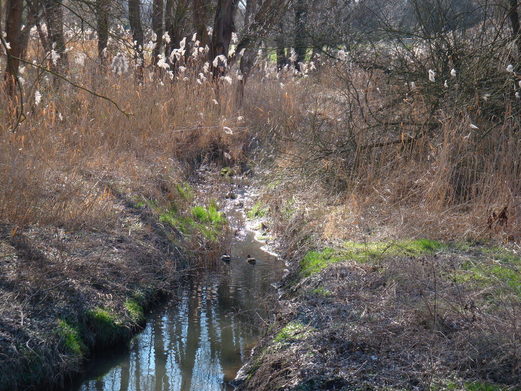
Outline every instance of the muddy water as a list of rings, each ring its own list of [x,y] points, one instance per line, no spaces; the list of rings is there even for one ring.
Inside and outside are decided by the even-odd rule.
[[[241,209],[244,200],[240,198],[228,206],[226,213],[236,234],[231,246],[232,261],[228,264],[219,261],[216,270],[208,271],[187,284],[180,286],[176,299],[152,313],[144,331],[133,339],[128,349],[108,353],[93,360],[84,380],[70,391],[204,391],[233,390],[229,383],[246,360],[259,337],[260,329],[259,324],[268,314],[265,306],[267,297],[273,295],[275,290],[272,284],[281,279],[283,263],[262,249],[263,244],[256,241],[253,232],[244,228],[244,216]],[[257,259],[256,265],[252,265],[245,261],[248,255]]]

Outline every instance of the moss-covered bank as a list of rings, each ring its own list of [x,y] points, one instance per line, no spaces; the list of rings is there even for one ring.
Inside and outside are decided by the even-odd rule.
[[[225,218],[214,203],[198,207],[191,188],[186,184],[177,186],[173,196],[162,202],[151,201],[144,197],[114,196],[114,207],[118,210],[117,221],[105,230],[83,228],[70,232],[54,226],[36,226],[21,228],[0,224],[0,391],[51,389],[64,383],[74,373],[80,371],[85,360],[97,351],[126,343],[144,324],[146,311],[162,297],[169,294],[183,275],[183,268],[196,260],[193,253],[195,241],[199,252],[219,247],[226,228]]]
[[[487,391],[519,390],[521,382],[518,329],[521,300],[520,290],[521,256],[512,251],[473,243],[443,243],[422,239],[416,240],[357,243],[349,242],[308,252],[292,262],[292,273],[285,279],[277,320],[238,377],[239,390],[277,391],[358,390],[434,390]]]

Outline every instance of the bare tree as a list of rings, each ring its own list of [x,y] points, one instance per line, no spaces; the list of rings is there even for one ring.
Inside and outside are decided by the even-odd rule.
[[[48,36],[52,49],[54,52],[51,59],[51,67],[58,72],[65,72],[68,66],[68,62],[64,32],[64,23],[63,6],[59,0],[45,0],[44,5],[44,14],[48,32]]]
[[[212,38],[212,43],[210,49],[210,61],[213,62],[219,56],[228,57],[230,42],[231,44],[232,34],[235,30],[234,17],[238,6],[239,0],[218,0]],[[214,76],[218,76],[224,74],[224,68],[221,60],[217,66],[214,66]]]
[[[198,39],[203,46],[209,43],[209,39],[207,29],[207,24],[209,20],[211,1],[209,0],[192,0],[192,6],[193,22],[197,35]]]
[[[297,69],[299,69],[299,64],[305,62],[306,51],[307,47],[306,30],[308,7],[305,0],[296,0],[295,9],[295,22],[294,41],[296,56],[295,64],[294,64]]]
[[[139,81],[143,81],[144,65],[144,56],[143,51],[144,37],[141,16],[140,0],[128,0],[129,16],[129,21],[131,29],[133,36],[134,46],[134,50],[136,62],[136,76]]]
[[[6,91],[9,96],[13,96],[16,91],[17,82],[18,78],[19,60],[22,54],[21,30],[22,26],[23,0],[8,0],[6,8],[6,40],[10,48],[7,49],[7,60],[5,76],[6,86]]]
[[[159,57],[163,44],[163,35],[164,31],[163,20],[163,10],[164,4],[163,0],[153,0],[152,17],[152,29],[156,37],[155,46],[153,52],[153,63],[155,64],[159,61]]]
[[[278,25],[278,29],[275,40],[276,45],[277,49],[276,48],[277,60],[277,65],[278,69],[281,69],[288,64],[288,61],[286,53],[285,36],[285,28],[283,19],[281,19]]]
[[[21,33],[21,40],[22,50],[21,57],[25,58],[29,40],[30,36],[30,32],[33,27],[39,22],[41,10],[41,3],[37,0],[26,0],[27,11],[26,14],[26,21],[25,25],[23,25]]]
[[[102,66],[106,61],[106,56],[104,55],[104,51],[107,47],[108,43],[109,31],[109,18],[110,0],[96,0],[95,6],[96,18],[96,23],[98,39],[98,55],[100,59]]]
[[[512,29],[512,33],[513,39],[516,43],[518,50],[518,55],[521,55],[521,29],[518,8],[518,0],[509,0],[510,9],[509,10],[508,17],[509,17]]]

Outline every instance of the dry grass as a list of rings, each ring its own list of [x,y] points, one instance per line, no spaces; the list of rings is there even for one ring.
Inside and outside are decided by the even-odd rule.
[[[219,97],[211,84],[199,85],[194,80],[172,83],[168,77],[161,78],[155,74],[153,81],[147,80],[144,86],[137,85],[129,74],[119,77],[109,71],[102,76],[94,63],[87,63],[83,68],[71,69],[71,79],[117,102],[130,116],[126,116],[115,109],[110,103],[63,83],[56,90],[50,81],[28,90],[27,118],[14,133],[9,131],[10,119],[5,113],[0,132],[0,221],[23,226],[31,224],[50,224],[67,227],[102,226],[113,221],[118,211],[112,210],[110,201],[115,188],[159,200],[168,199],[171,188],[184,179],[191,168],[206,161],[218,161],[230,166],[240,159],[246,137],[246,127],[234,110],[234,88],[224,83],[219,86]],[[33,96],[35,88],[42,94],[42,102],[36,106]],[[25,70],[26,85],[37,76],[35,72]],[[225,125],[235,131],[232,137],[224,132]],[[224,158],[225,151],[232,159]]]
[[[486,107],[478,105],[470,112],[458,109],[449,98],[432,113],[429,91],[418,88],[412,91],[406,87],[393,84],[382,74],[357,69],[350,72],[332,66],[307,79],[277,81],[264,81],[254,86],[255,94],[250,96],[249,109],[253,124],[269,124],[269,128],[259,129],[259,133],[274,151],[272,155],[273,169],[268,178],[280,192],[268,191],[276,213],[291,196],[306,209],[309,216],[315,215],[322,225],[319,234],[325,239],[379,237],[430,237],[442,239],[477,239],[492,238],[502,241],[519,241],[521,237],[521,166],[519,162],[519,151],[521,147],[517,119],[510,115],[512,101],[504,101],[504,118],[490,118]],[[324,215],[328,215],[326,223],[322,224]],[[480,129],[472,129],[475,122]]]

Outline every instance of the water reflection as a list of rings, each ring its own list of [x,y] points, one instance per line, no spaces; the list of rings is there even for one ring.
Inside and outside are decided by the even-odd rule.
[[[227,383],[235,377],[258,338],[259,331],[252,319],[264,315],[260,304],[268,293],[274,293],[271,284],[281,276],[281,263],[260,249],[260,245],[253,240],[253,235],[249,233],[233,246],[231,265],[222,264],[219,271],[208,272],[193,282],[180,287],[176,301],[168,304],[152,315],[144,331],[133,339],[129,351],[95,360],[93,366],[82,385],[72,390],[91,391],[218,391],[233,389]],[[247,253],[258,259],[256,266],[252,266],[245,261]]]

